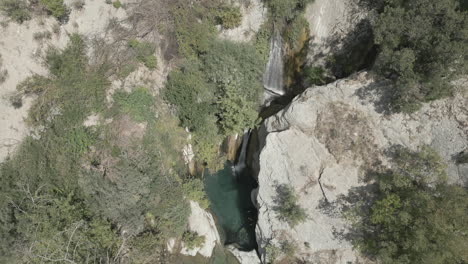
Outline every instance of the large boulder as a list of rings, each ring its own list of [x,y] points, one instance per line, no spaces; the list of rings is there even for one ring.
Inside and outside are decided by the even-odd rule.
[[[348,224],[340,212],[328,212],[322,208],[324,204],[334,203],[340,195],[347,195],[352,188],[362,186],[363,168],[371,168],[375,166],[389,166],[386,150],[395,145],[401,145],[415,151],[423,145],[428,145],[438,152],[448,165],[447,171],[450,183],[467,184],[468,168],[466,164],[456,164],[454,157],[468,147],[468,99],[466,95],[467,83],[465,79],[457,84],[459,90],[454,97],[426,104],[421,110],[413,114],[389,114],[386,110],[384,91],[388,91],[388,81],[376,81],[365,71],[322,87],[311,87],[297,97],[283,110],[266,120],[258,133],[261,149],[259,157],[258,191],[259,217],[256,232],[260,251],[265,259],[266,245],[278,245],[287,240],[296,245],[295,256],[313,263],[355,263],[362,260],[352,247],[351,242],[339,235],[347,230]],[[277,195],[276,187],[281,184],[291,185],[298,196],[300,206],[306,210],[308,218],[293,228],[278,218],[278,214],[275,210]]]
[[[216,244],[220,243],[220,239],[219,234],[217,230],[215,222],[212,215],[201,208],[198,203],[194,201],[190,201],[191,213],[189,217],[189,230],[199,233],[197,234],[205,237],[205,241],[202,247],[195,248],[191,249],[185,247],[182,241],[182,246],[181,253],[185,255],[189,255],[194,256],[198,253],[206,257],[211,257],[214,247],[215,249]]]

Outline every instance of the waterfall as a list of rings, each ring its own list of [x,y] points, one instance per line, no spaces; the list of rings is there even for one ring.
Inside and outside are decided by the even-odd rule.
[[[282,39],[281,35],[279,31],[275,30],[271,38],[270,43],[270,48],[269,57],[263,78],[263,85],[266,90],[274,95],[279,96],[286,94],[283,88],[283,69],[282,46]]]
[[[246,166],[246,155],[248,143],[250,135],[250,131],[249,129],[245,129],[244,132],[242,141],[241,150],[238,161],[237,162],[233,167],[234,174],[237,176]]]

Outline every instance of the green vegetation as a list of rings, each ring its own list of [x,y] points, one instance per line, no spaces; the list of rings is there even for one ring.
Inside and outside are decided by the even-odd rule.
[[[278,212],[280,220],[285,221],[292,227],[294,227],[298,224],[305,221],[307,217],[307,215],[304,208],[300,207],[297,203],[298,203],[298,199],[292,186],[281,184],[276,187],[277,196],[275,201],[276,203],[274,210]]]
[[[221,25],[226,29],[230,29],[238,27],[241,23],[242,19],[242,15],[239,7],[235,7],[227,6],[220,10],[216,17],[217,23]]]
[[[33,38],[38,41],[45,39],[51,39],[52,35],[52,33],[48,31],[44,31],[40,32],[37,32],[33,34]]]
[[[3,60],[1,54],[0,55],[0,84],[1,84],[5,82],[7,77],[8,77],[8,71],[6,70],[2,70],[3,64]]]
[[[265,247],[265,255],[266,255],[268,259],[268,263],[270,263],[271,264],[276,262],[281,254],[281,249],[277,246],[271,243],[268,243]]]
[[[113,7],[117,9],[121,8],[122,6],[121,2],[117,0],[117,1],[112,2]]]
[[[198,202],[201,208],[206,209],[208,208],[210,204],[207,196],[204,190],[204,186],[202,180],[195,178],[194,179],[190,179],[186,181],[183,185],[183,190],[185,195],[188,200],[192,200]]]
[[[235,133],[240,132],[245,128],[252,127],[256,124],[257,116],[256,112],[262,91],[261,76],[266,61],[265,50],[259,52],[252,43],[236,43],[216,38],[215,23],[229,23],[220,19],[220,13],[226,12],[231,13],[237,8],[227,6],[219,1],[203,1],[192,6],[181,5],[173,9],[179,54],[186,59],[178,69],[170,73],[164,94],[166,100],[175,107],[182,126],[189,128],[194,135],[194,147],[198,161],[212,169],[222,167],[224,163],[220,157],[218,149],[221,137]],[[230,14],[222,17],[232,19]]]
[[[29,113],[28,122],[36,132],[21,143],[16,153],[0,165],[0,263],[25,263],[64,262],[85,263],[90,259],[103,263],[110,259],[117,262],[121,259],[122,232],[128,235],[129,257],[135,263],[162,254],[161,247],[169,237],[181,238],[186,228],[190,208],[183,196],[188,196],[203,202],[200,183],[185,178],[186,171],[179,151],[186,142],[186,134],[178,124],[145,88],[136,87],[130,93],[119,91],[114,92],[114,105],[106,109],[106,92],[109,87],[107,65],[91,65],[86,56],[86,44],[79,35],[72,35],[68,46],[64,50],[51,49],[47,52],[46,61],[50,73],[48,77],[34,75],[18,86],[17,100],[30,95],[37,96]],[[99,114],[111,121],[87,128],[82,124],[90,114]]]
[[[275,22],[289,22],[296,18],[298,13],[302,12],[305,8],[307,4],[314,0],[265,0],[266,4],[270,9],[270,14]]]
[[[324,75],[324,69],[319,67],[306,66],[305,68],[304,66],[303,73],[304,81],[308,84],[318,85],[322,85],[326,84],[326,78]]]
[[[150,121],[154,119],[155,115],[154,103],[154,99],[147,89],[143,87],[137,87],[129,93],[120,90],[115,92],[113,96],[114,101],[113,108],[110,112],[116,112],[122,114],[128,114],[134,121],[139,122]]]
[[[149,42],[140,42],[135,39],[133,39],[128,42],[129,47],[134,51],[136,59],[144,64],[147,68],[151,69],[155,69],[157,65],[157,60],[154,54],[156,49],[155,45]]]
[[[30,19],[31,19],[31,16],[28,6],[27,2],[23,0],[1,0],[0,3],[0,11],[13,20],[18,23],[22,23]]]
[[[412,152],[405,149],[399,149],[395,152],[394,165],[390,171],[376,174],[375,178],[377,187],[375,197],[370,206],[370,210],[366,210],[364,206],[355,208],[359,218],[355,218],[354,227],[359,235],[353,242],[365,253],[369,254],[377,259],[382,263],[464,263],[468,261],[468,255],[466,251],[468,224],[466,220],[468,204],[468,193],[466,189],[446,183],[445,166],[440,157],[433,151],[427,147],[418,152]]]
[[[188,248],[188,249],[192,249],[202,247],[205,242],[205,236],[200,236],[197,232],[189,231],[185,231],[182,237],[182,241],[184,242],[184,246]]]
[[[68,15],[69,11],[65,5],[64,6],[63,0],[39,0],[39,3],[53,16],[60,20],[64,19],[67,15]]]
[[[459,0],[442,0],[438,1],[424,0],[409,1],[391,0],[386,2],[385,10],[379,16],[373,27],[375,36],[375,42],[379,47],[380,51],[375,66],[379,73],[394,80],[395,84],[394,95],[391,99],[391,106],[394,111],[411,112],[420,108],[422,103],[452,95],[452,88],[450,81],[467,71],[468,35],[467,30],[460,30],[466,27],[468,19],[468,11],[459,9]]]

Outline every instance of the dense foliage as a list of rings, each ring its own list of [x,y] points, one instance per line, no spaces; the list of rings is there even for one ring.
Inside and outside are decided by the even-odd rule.
[[[301,207],[298,203],[298,198],[295,192],[293,187],[285,184],[282,184],[277,186],[276,190],[277,194],[275,201],[277,205],[273,208],[278,213],[280,220],[285,221],[292,227],[294,227],[298,224],[306,220],[307,216],[305,209]]]
[[[185,59],[179,69],[170,73],[164,94],[166,99],[175,107],[182,126],[189,128],[194,134],[194,146],[198,159],[210,168],[222,166],[223,162],[218,153],[219,139],[225,136],[240,132],[245,128],[253,127],[257,118],[256,112],[260,99],[262,89],[261,76],[266,60],[265,51],[259,52],[253,43],[235,43],[230,41],[217,39],[215,32],[215,24],[220,23],[226,27],[224,20],[231,16],[220,16],[225,12],[238,12],[237,8],[227,6],[219,1],[203,1],[193,5],[178,6],[173,11],[179,54]],[[233,26],[238,23],[229,22]]]
[[[468,194],[467,190],[457,186],[447,184],[445,180],[445,167],[439,156],[429,148],[425,148],[418,152],[413,152],[403,149],[399,149],[395,152],[394,165],[390,171],[375,175],[377,187],[374,199],[368,211],[361,207],[357,207],[360,216],[354,226],[360,236],[353,242],[364,252],[376,258],[383,263],[467,263],[468,255],[466,251],[468,224],[466,220],[468,215]]]
[[[197,232],[189,231],[185,231],[182,237],[182,241],[184,242],[184,246],[188,248],[188,249],[192,249],[200,247],[202,247],[205,242],[205,238],[204,236],[200,236]]]
[[[270,8],[269,12],[275,21],[276,22],[288,22],[294,19],[298,14],[300,12],[305,8],[307,4],[314,0],[265,0],[266,5]]]
[[[68,14],[69,12],[68,8],[64,4],[63,0],[39,0],[39,3],[53,16],[60,20],[64,19]]]
[[[129,47],[133,49],[134,55],[138,61],[142,62],[147,68],[152,69],[156,68],[157,64],[157,60],[154,54],[156,49],[155,45],[149,42],[140,42],[135,39],[133,39],[128,42]]]
[[[458,0],[418,0],[412,1],[390,0],[386,2],[385,10],[379,16],[374,25],[375,43],[379,46],[380,50],[375,66],[379,72],[395,81],[395,90],[391,99],[392,108],[396,111],[411,112],[418,109],[421,103],[441,98],[452,94],[452,87],[450,83],[455,77],[467,72],[468,36],[468,11],[460,9]]]
[[[64,50],[50,49],[45,59],[51,75],[47,77],[35,75],[19,85],[15,100],[19,103],[22,97],[34,94],[36,98],[29,113],[28,121],[35,132],[23,141],[15,154],[0,164],[0,263],[86,263],[92,261],[98,263],[117,263],[122,257],[122,247],[126,246],[131,263],[142,263],[155,256],[159,256],[160,250],[169,237],[181,238],[186,228],[190,208],[184,197],[196,197],[203,202],[200,183],[184,177],[185,171],[180,152],[186,141],[186,134],[175,119],[168,114],[145,87],[136,87],[130,92],[116,91],[113,96],[113,107],[106,108],[106,94],[108,86],[106,65],[92,65],[88,62],[85,43],[79,35],[72,35],[68,46]],[[90,115],[101,116],[110,121],[91,126],[83,125]]]

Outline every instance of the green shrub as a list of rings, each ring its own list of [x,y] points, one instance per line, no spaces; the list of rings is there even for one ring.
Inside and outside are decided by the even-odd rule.
[[[292,227],[294,227],[298,224],[305,221],[307,217],[305,210],[297,204],[298,199],[294,191],[293,187],[285,184],[281,184],[276,187],[277,196],[275,201],[276,203],[274,209],[278,214],[280,220],[285,221]]]
[[[297,246],[294,242],[287,239],[285,239],[281,244],[281,252],[288,258],[293,258],[295,254]]]
[[[23,0],[1,0],[0,3],[0,11],[1,11],[7,16],[13,20],[18,23],[22,23],[32,18],[31,17],[27,2]]]
[[[6,70],[2,70],[3,64],[3,60],[1,54],[0,55],[0,84],[1,84],[5,82],[7,77],[8,77],[8,71]]]
[[[147,68],[151,69],[155,69],[157,65],[157,59],[154,55],[154,53],[156,49],[155,45],[149,42],[140,42],[135,39],[133,39],[128,42],[129,47],[133,49],[135,53],[136,59],[144,64]]]
[[[462,11],[459,7],[459,0],[442,0],[435,2],[430,0],[402,1],[392,0],[386,2],[385,11],[380,14],[374,26],[375,43],[379,46],[380,52],[376,61],[375,68],[382,75],[395,80],[395,90],[391,99],[391,109],[398,112],[412,112],[420,108],[421,103],[452,95],[452,86],[449,82],[466,71],[468,65],[466,55],[468,51],[467,45],[468,35],[459,29],[466,27],[466,21],[467,11]]]
[[[205,192],[203,182],[199,179],[190,179],[183,184],[183,188],[185,195],[188,200],[192,200],[198,202],[201,208],[206,209],[208,208],[210,204]]]
[[[268,60],[270,49],[270,39],[272,30],[271,29],[268,23],[264,23],[256,34],[255,37],[253,45],[254,45],[255,49],[257,52],[259,59],[263,65],[267,65],[266,64]]]
[[[39,0],[39,3],[53,16],[60,20],[64,19],[68,14],[69,10],[66,7],[63,2],[63,0]]]
[[[309,85],[323,85],[326,83],[326,79],[324,75],[324,69],[319,67],[306,66],[303,70],[304,81]]]
[[[117,9],[121,8],[122,6],[121,2],[119,1],[116,1],[112,2],[113,7]]]
[[[183,5],[171,11],[175,21],[175,28],[179,54],[186,58],[193,59],[197,59],[199,55],[206,53],[210,48],[210,43],[216,38],[216,29],[214,25],[206,15],[210,10],[197,5],[190,9],[188,5]]]
[[[153,97],[146,88],[142,87],[136,87],[132,92],[128,93],[120,90],[115,92],[113,96],[114,102],[113,109],[112,110],[118,113],[131,115],[129,116],[137,122],[154,121],[155,117],[154,101]]]
[[[269,12],[273,19],[279,22],[288,22],[294,19],[298,14],[298,13],[303,11],[308,3],[312,2],[314,0],[266,0],[265,2],[269,9]]]
[[[184,246],[189,249],[192,249],[202,247],[205,242],[205,236],[200,236],[197,232],[191,231],[185,231],[182,237],[182,241],[184,242]]]
[[[52,33],[48,31],[44,31],[42,32],[37,32],[33,34],[33,37],[34,39],[39,41],[45,39],[51,39],[52,35]]]
[[[187,127],[192,131],[196,131],[202,129],[208,121],[208,117],[214,114],[215,110],[213,106],[215,89],[216,89],[214,85],[207,82],[204,75],[200,70],[198,64],[187,63],[179,70],[175,70],[169,74],[168,81],[164,92],[164,96],[168,102],[176,106],[177,111],[177,115],[181,121],[182,126]]]
[[[272,263],[272,264],[276,262],[281,254],[281,249],[273,244],[272,243],[268,243],[265,247],[265,253],[267,260],[268,258],[268,263]]]
[[[355,219],[353,225],[360,236],[354,238],[354,244],[364,252],[374,257],[381,263],[462,263],[467,262],[468,256],[465,249],[468,239],[462,230],[468,230],[468,224],[465,220],[468,203],[468,193],[466,189],[446,183],[445,165],[434,151],[425,148],[420,152],[412,152],[405,149],[398,149],[395,154],[394,163],[390,171],[375,174],[376,190],[370,204],[370,211],[355,204],[359,217]],[[369,203],[367,197],[361,197],[366,200],[362,204]]]
[[[258,117],[258,114],[255,110],[255,108],[251,102],[242,94],[241,89],[233,86],[227,85],[223,90],[223,94],[217,103],[219,111],[218,116],[221,130],[224,135],[231,135],[236,133],[240,133],[243,129],[248,128],[253,128],[257,124],[256,121]]]
[[[252,45],[243,43],[236,43],[224,40],[222,41],[215,41],[211,43],[210,50],[202,58],[204,64],[203,69],[209,81],[215,83],[220,87],[224,87],[228,85],[234,86],[240,88],[239,92],[243,94],[253,105],[257,105],[261,93],[264,88],[260,82],[264,67],[263,63],[255,49]]]
[[[239,26],[240,26],[242,19],[242,15],[239,7],[232,7],[228,6],[223,8],[218,12],[218,13],[216,17],[217,23],[223,26],[224,28],[229,29],[235,28]]]

